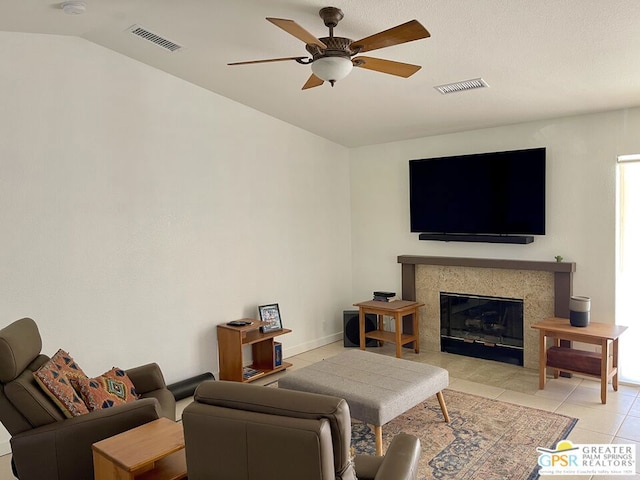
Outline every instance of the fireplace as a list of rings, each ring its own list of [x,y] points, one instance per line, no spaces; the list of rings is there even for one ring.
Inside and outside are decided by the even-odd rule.
[[[541,261],[489,259],[400,255],[397,261],[402,264],[402,298],[406,300],[417,300],[426,305],[420,309],[420,335],[421,347],[426,351],[440,352],[440,307],[439,296],[440,292],[464,292],[480,296],[523,299],[524,303],[524,367],[538,370],[539,332],[531,328],[532,324],[549,317],[568,317],[573,275],[576,269],[575,263]],[[410,332],[411,322],[405,321],[404,327]]]
[[[524,361],[523,315],[524,307],[523,300],[518,299],[440,292],[440,329],[441,351],[479,358],[489,359],[522,366]]]

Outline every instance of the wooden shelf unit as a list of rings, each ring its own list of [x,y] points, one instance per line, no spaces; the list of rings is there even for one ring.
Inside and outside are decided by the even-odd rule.
[[[383,342],[396,343],[397,340],[395,332],[390,331],[376,330],[364,333],[366,338],[375,339]],[[402,333],[400,336],[401,339],[399,343],[402,345],[412,342],[416,340],[416,336]]]
[[[252,324],[241,326],[234,326],[223,324],[217,325],[217,331],[220,375],[220,379],[247,383],[291,367],[291,363],[283,361],[279,366],[275,366],[275,338],[291,332],[290,328],[264,333],[260,332],[260,328],[268,323],[250,319],[242,319]],[[251,344],[253,362],[249,365],[243,364],[243,347]],[[262,373],[247,379],[243,378],[243,370],[244,365]]]

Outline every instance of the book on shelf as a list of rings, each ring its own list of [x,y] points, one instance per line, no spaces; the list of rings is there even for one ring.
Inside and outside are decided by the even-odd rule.
[[[250,367],[243,367],[243,377],[244,379],[248,379],[256,377],[264,374],[265,372],[260,370],[254,369]]]
[[[277,368],[278,367],[282,365],[282,344],[279,342],[274,342],[274,364]]]

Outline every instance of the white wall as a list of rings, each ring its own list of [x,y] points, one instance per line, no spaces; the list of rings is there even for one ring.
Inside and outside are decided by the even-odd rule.
[[[34,318],[40,327],[44,352],[51,355],[59,348],[67,349],[90,376],[99,374],[115,365],[126,368],[152,361],[160,363],[168,384],[218,367],[215,326],[220,323],[257,314],[257,305],[278,302],[285,326],[294,331],[282,339],[286,357],[342,337],[342,307],[351,304],[350,213],[348,152],[345,148],[106,49],[77,38],[0,32],[0,225],[0,288],[2,300],[0,327],[26,315]]]
[[[555,255],[562,255],[566,261],[576,262],[576,272],[574,276],[574,294],[591,296],[592,320],[614,323],[615,241],[615,192],[617,155],[640,151],[640,108],[599,114],[550,120],[432,137],[410,141],[356,148],[351,151],[353,290],[355,298],[367,299],[375,288],[401,292],[401,268],[396,262],[400,254],[537,260],[554,261]],[[547,147],[547,223],[545,236],[536,236],[533,244],[525,245],[450,243],[417,240],[419,235],[410,233],[408,198],[408,161],[412,159],[526,148]]]

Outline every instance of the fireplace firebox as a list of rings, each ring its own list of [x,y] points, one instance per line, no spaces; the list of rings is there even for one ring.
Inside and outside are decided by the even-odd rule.
[[[519,299],[504,298],[441,292],[440,296],[441,336],[441,351],[479,358],[489,359],[522,366],[524,362],[523,317],[523,301]]]

